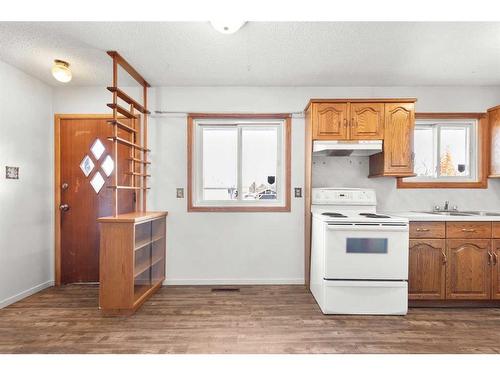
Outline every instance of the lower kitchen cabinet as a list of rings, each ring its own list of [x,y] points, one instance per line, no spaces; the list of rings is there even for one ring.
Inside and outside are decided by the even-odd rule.
[[[491,277],[491,240],[487,239],[456,239],[451,240],[447,240],[447,259],[446,276],[447,280],[446,287],[446,299],[452,299],[468,300],[471,299],[490,299]]]
[[[500,240],[497,239],[492,241],[492,280],[492,289],[491,293],[492,299],[500,299],[500,261],[499,263],[500,257]]]
[[[500,222],[410,222],[409,260],[409,299],[414,301],[437,300],[471,301],[478,300],[500,300]],[[475,235],[479,237],[470,238]]]
[[[445,240],[437,239],[416,239],[409,242],[409,261],[410,265],[408,286],[409,290],[409,299],[444,299],[446,288],[446,253]]]

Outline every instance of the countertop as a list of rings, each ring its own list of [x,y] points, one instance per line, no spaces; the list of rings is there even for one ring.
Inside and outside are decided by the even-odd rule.
[[[102,217],[97,219],[98,222],[125,222],[138,223],[151,220],[158,218],[165,217],[168,215],[168,211],[150,212],[134,212],[122,214],[115,216]]]
[[[457,216],[447,215],[433,214],[417,212],[409,211],[404,212],[387,212],[388,215],[401,217],[408,218],[410,222],[413,221],[465,221],[469,222],[474,221],[496,221],[500,222],[500,216],[482,216],[478,215],[470,216]]]

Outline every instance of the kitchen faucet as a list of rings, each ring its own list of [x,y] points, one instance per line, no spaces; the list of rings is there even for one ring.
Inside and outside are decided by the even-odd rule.
[[[447,199],[444,203],[444,204],[442,209],[439,205],[437,205],[434,207],[434,211],[441,211],[445,212],[452,211],[458,211],[458,206],[454,205],[450,211],[450,207],[449,202]]]

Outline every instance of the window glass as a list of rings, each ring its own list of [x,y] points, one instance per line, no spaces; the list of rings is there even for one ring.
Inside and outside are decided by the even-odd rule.
[[[248,127],[242,129],[242,191],[244,200],[277,200],[277,140],[278,138],[277,129],[252,129]]]
[[[442,127],[440,130],[440,176],[468,176],[470,173],[470,167],[468,158],[469,152],[469,137],[467,128]]]
[[[436,177],[436,165],[434,155],[433,127],[427,126],[419,127],[417,126],[415,130],[414,141],[415,163],[414,170],[417,176]]]
[[[475,143],[477,128],[475,120],[466,120],[458,122],[453,120],[442,120],[438,121],[426,120],[417,121],[414,134],[414,150],[415,154],[414,167],[416,177],[404,179],[409,181],[413,180],[446,181],[460,181],[475,180],[477,173],[477,164],[478,160],[476,143]]]
[[[203,129],[202,151],[203,175],[202,177],[203,183],[202,191],[204,200],[236,200],[238,195],[237,188],[237,169],[238,147],[238,136],[236,127],[221,127],[219,128],[207,128]]]

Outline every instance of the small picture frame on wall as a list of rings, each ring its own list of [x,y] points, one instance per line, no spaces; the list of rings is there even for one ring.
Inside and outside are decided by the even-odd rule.
[[[6,166],[6,179],[19,179],[19,167],[16,167]]]

